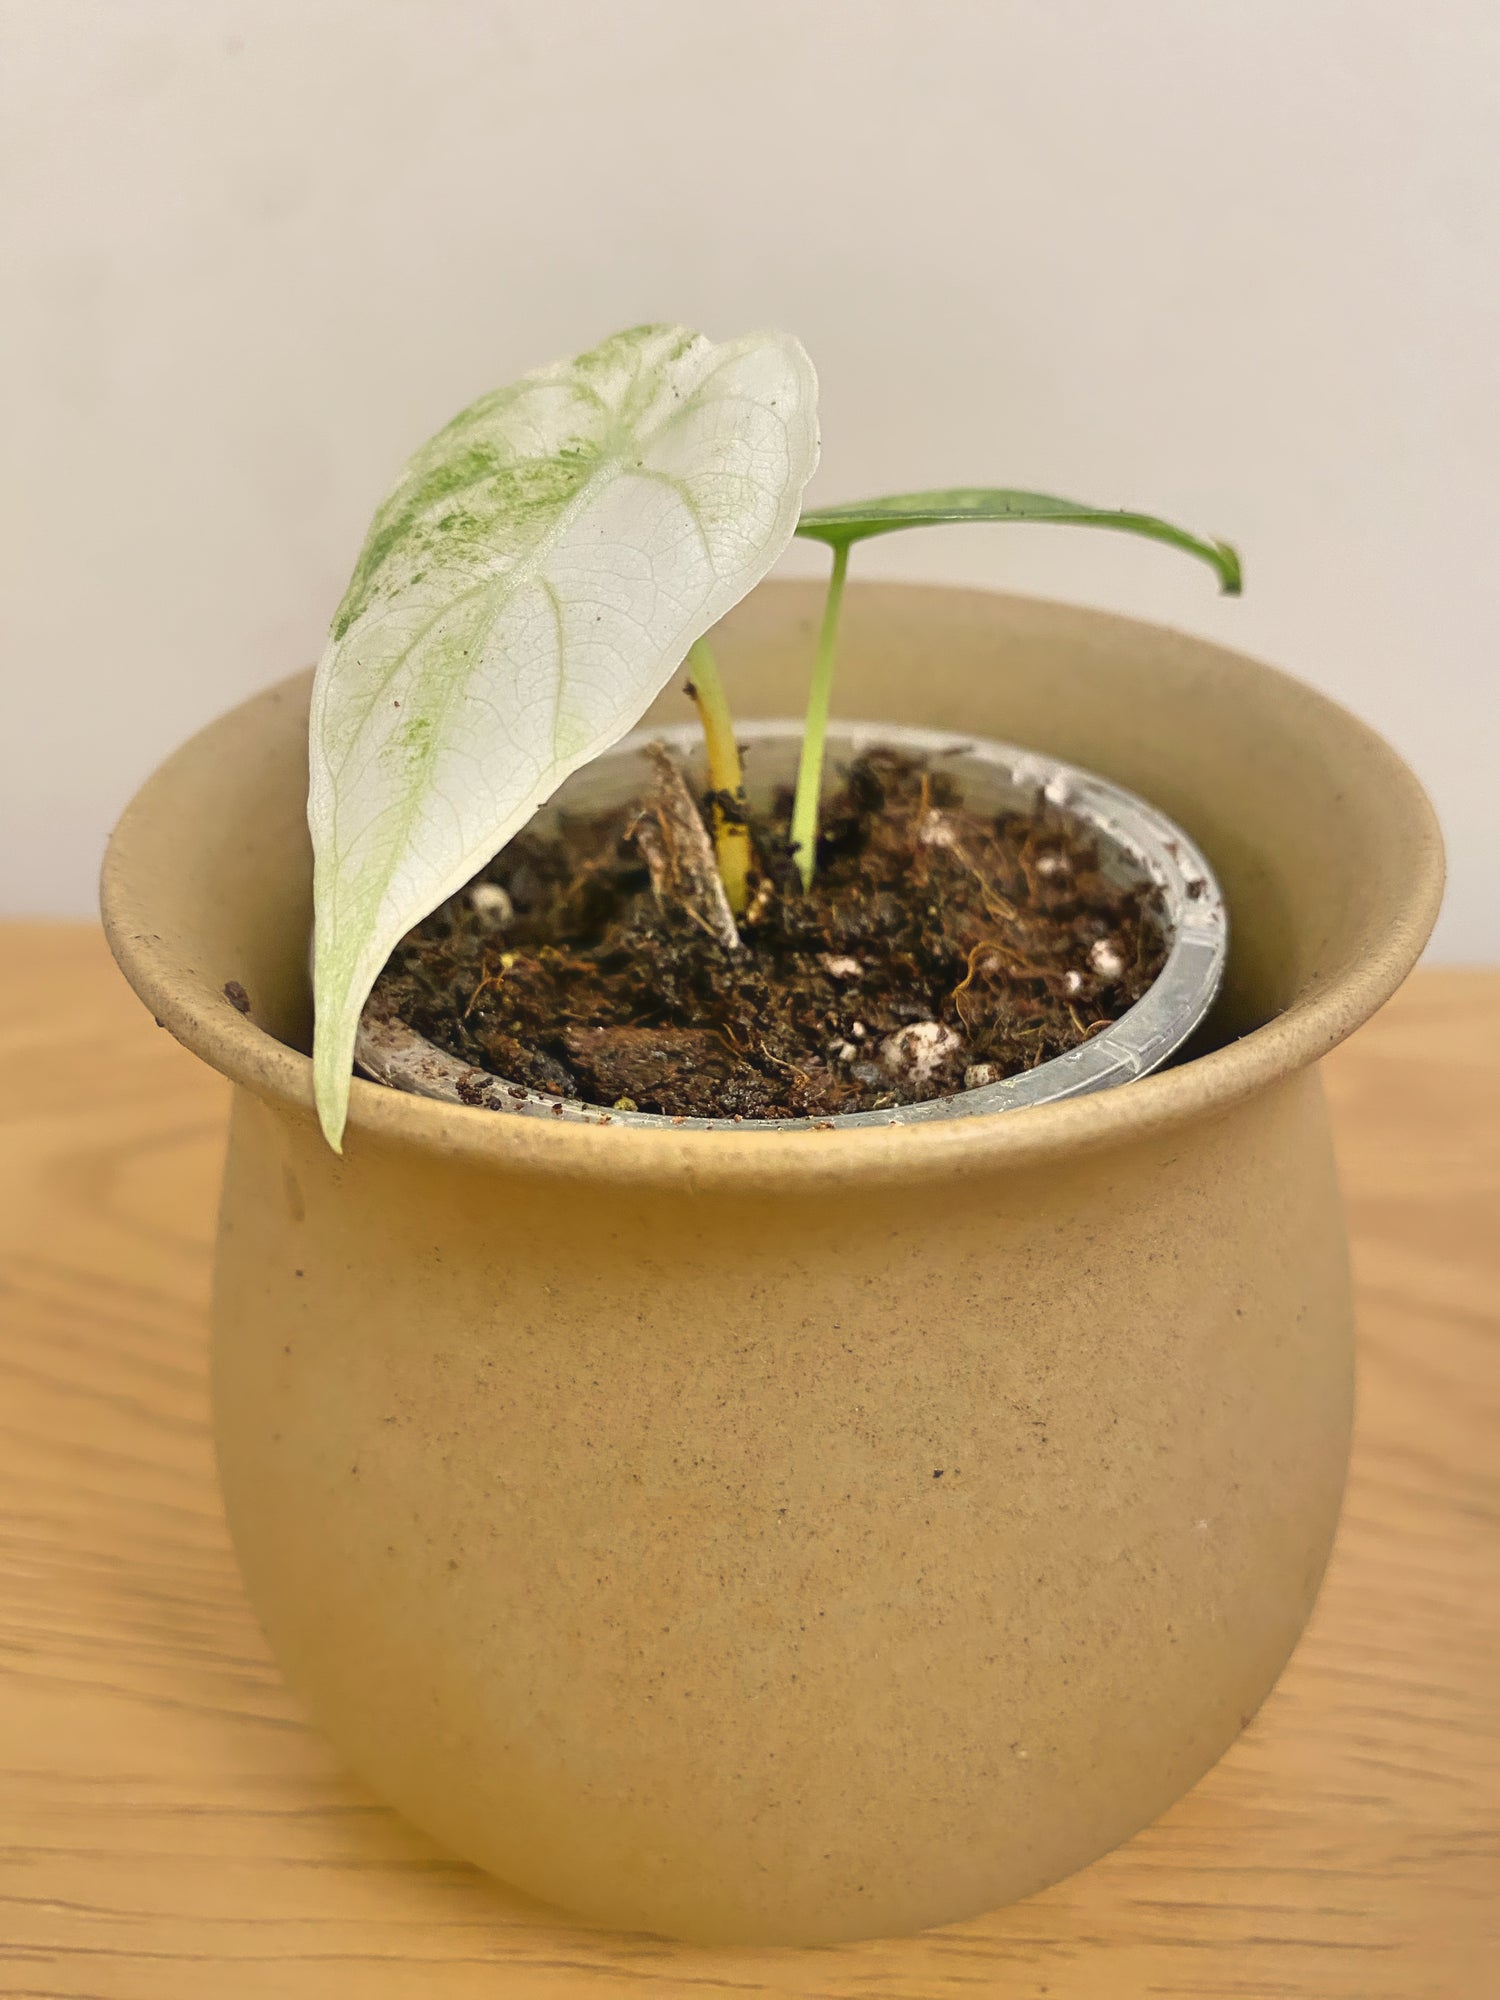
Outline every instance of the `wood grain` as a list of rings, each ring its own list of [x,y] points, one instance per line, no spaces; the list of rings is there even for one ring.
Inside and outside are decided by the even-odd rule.
[[[226,1091],[142,1014],[88,928],[0,928],[0,1563],[0,1994],[32,2000],[572,2000],[591,1995],[794,1995],[806,2000],[930,2000],[973,1993],[1009,2000],[1481,2000],[1500,1991],[1495,1420],[1500,1248],[1500,973],[1428,972],[1328,1067],[1354,1233],[1364,1372],[1356,1460],[1342,1535],[1315,1622],[1276,1694],[1219,1767],[1162,1821],[1081,1876],[993,1918],[914,1939],[808,1951],[710,1951],[580,1929],[449,1860],[346,1779],[282,1685],[239,1588],[213,1485],[205,1415],[204,1313]]]

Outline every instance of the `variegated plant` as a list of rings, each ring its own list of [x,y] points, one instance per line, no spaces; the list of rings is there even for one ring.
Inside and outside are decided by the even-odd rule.
[[[957,521],[1025,521],[1108,527],[1169,543],[1212,564],[1226,592],[1241,587],[1235,551],[1147,515],[1007,489],[951,489],[799,513],[802,491],[817,465],[816,377],[804,349],[791,337],[764,333],[717,345],[683,327],[645,326],[528,376],[470,406],[417,454],[377,513],[315,677],[311,720],[309,817],[315,854],[315,1085],[319,1115],[331,1144],[341,1145],[359,1013],[398,939],[479,870],[571,773],[625,735],[686,656],[690,659],[717,799],[742,789],[732,719],[704,634],[772,565],[794,533],[829,544],[834,561],[812,679],[791,830],[804,883],[811,885],[839,611],[852,544],[903,528]],[[729,907],[744,908],[749,839],[737,815],[716,811],[716,843]]]
[[[411,927],[472,876],[575,769],[610,747],[635,723],[698,638],[763,576],[789,541],[818,455],[815,373],[794,339],[767,333],[716,345],[683,327],[634,328],[573,359],[536,371],[470,406],[415,456],[376,516],[314,680],[309,811],[315,856],[315,1080],[319,1113],[330,1143],[341,1144],[359,1013],[390,950]]]

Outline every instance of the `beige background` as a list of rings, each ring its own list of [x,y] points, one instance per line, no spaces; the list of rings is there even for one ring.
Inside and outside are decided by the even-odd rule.
[[[1498,851],[1494,556],[1500,544],[1500,201],[1500,20],[1490,0],[1135,0],[717,0],[99,0],[9,0],[0,7],[0,394],[5,466],[0,911],[84,912],[105,827],[137,779],[188,728],[313,655],[373,503],[409,449],[473,393],[637,318],[682,318],[718,335],[778,322],[803,336],[824,377],[824,499],[925,484],[989,480],[1153,507],[1242,543],[1249,596],[1220,602],[1205,571],[1140,543],[1030,528],[894,538],[857,558],[867,572],[995,583],[1155,616],[1246,647],[1330,689],[1391,736],[1434,790],[1453,850],[1454,883],[1435,949],[1448,958],[1500,956],[1500,909],[1483,876]],[[858,712],[858,661],[849,659],[839,698]]]

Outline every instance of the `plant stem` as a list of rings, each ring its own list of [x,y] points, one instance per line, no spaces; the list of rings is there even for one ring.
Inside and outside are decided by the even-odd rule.
[[[743,915],[748,901],[748,879],[752,858],[741,763],[732,718],[714,657],[705,640],[699,638],[689,650],[687,661],[692,677],[692,691],[704,733],[712,792],[712,823],[718,869],[733,915]]]
[[[834,547],[833,560],[812,679],[797,778],[790,834],[804,887],[809,890],[815,873],[818,824],[827,729],[829,724],[834,661],[839,616],[849,550],[847,542]]]

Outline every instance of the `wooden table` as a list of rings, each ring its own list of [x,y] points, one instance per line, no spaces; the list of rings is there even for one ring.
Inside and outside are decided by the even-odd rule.
[[[805,1951],[713,1951],[582,1929],[452,1862],[347,1779],[283,1686],[241,1593],[214,1487],[205,1414],[205,1304],[226,1089],[151,1024],[86,927],[0,927],[0,1228],[4,1254],[0,1399],[0,1994],[50,2000],[573,2000],[586,1994],[866,2000],[1137,2000],[1485,2000],[1500,1993],[1495,1345],[1500,1309],[1500,972],[1428,972],[1328,1067],[1353,1226],[1363,1365],[1358,1443],[1341,1539],[1316,1617],[1282,1684],[1223,1762],[1162,1821],[1083,1874],[1005,1913],[914,1939]]]

